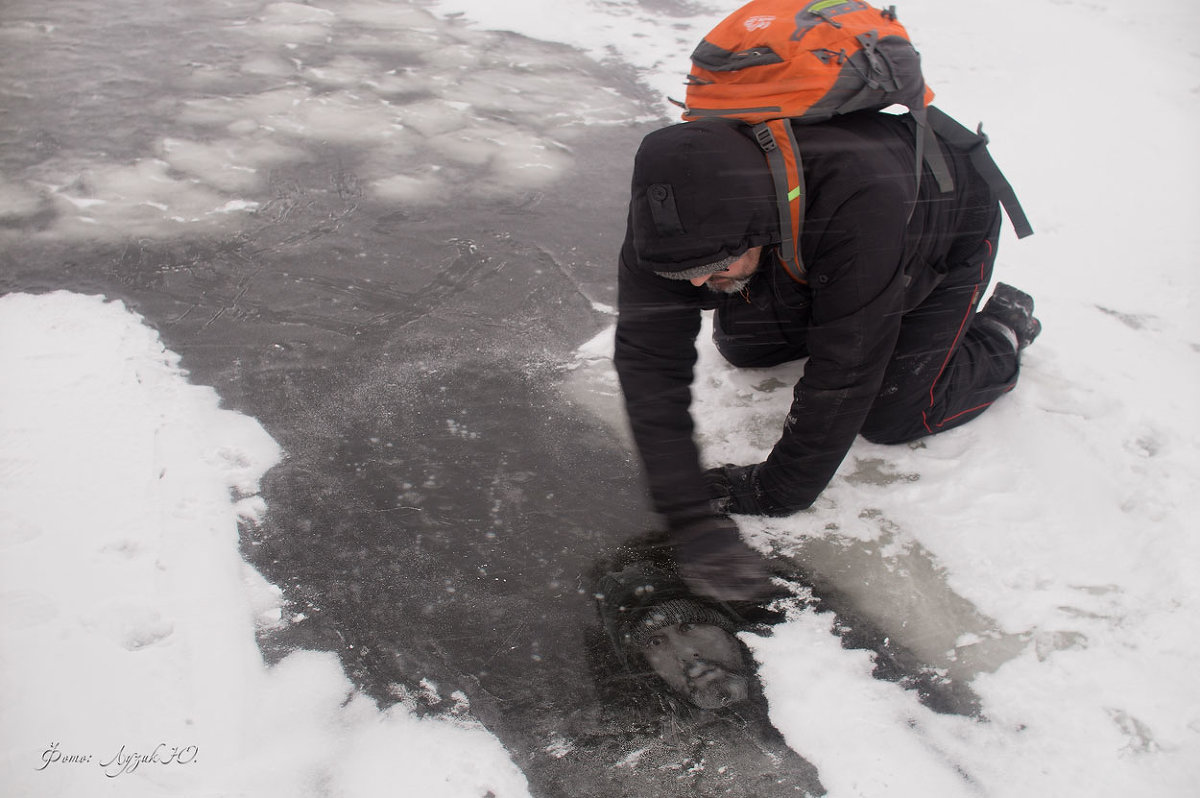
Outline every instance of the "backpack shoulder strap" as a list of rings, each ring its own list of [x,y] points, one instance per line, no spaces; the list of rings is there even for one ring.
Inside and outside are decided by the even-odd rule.
[[[1011,186],[987,151],[988,140],[981,130],[974,133],[934,106],[927,106],[911,114],[915,123],[917,180],[919,189],[922,163],[929,165],[942,193],[954,190],[954,183],[948,166],[936,141],[926,141],[931,133],[954,148],[967,152],[975,168],[995,193],[1005,210],[1019,239],[1031,235],[1033,230]],[[781,235],[779,258],[787,274],[797,283],[807,284],[806,269],[800,253],[800,240],[805,208],[805,188],[801,155],[788,118],[775,118],[752,126],[753,135],[766,156],[775,189]]]
[[[752,126],[752,130],[756,140],[765,153],[774,184],[780,224],[781,238],[779,257],[786,272],[795,282],[806,284],[806,271],[800,253],[800,233],[802,229],[805,206],[805,186],[800,152],[792,131],[791,121],[786,118],[776,118]]]
[[[752,125],[754,136],[767,157],[769,167],[775,188],[781,235],[779,258],[789,277],[801,284],[807,284],[806,271],[800,252],[800,237],[805,209],[805,187],[801,154],[792,131],[792,121],[787,118],[778,118]],[[936,143],[927,140],[931,134],[924,107],[911,112],[916,140],[916,179],[918,192],[921,184],[922,162],[929,165],[943,194],[953,190],[954,184],[944,157]],[[908,211],[910,217],[916,205]]]
[[[937,183],[941,193],[948,193],[954,191],[954,180],[943,153],[930,126],[928,115],[929,108],[924,106],[910,111],[906,118],[914,134],[916,143],[916,163],[915,167],[918,178],[918,191],[923,171],[922,162],[929,167]]]
[[[931,106],[926,109],[928,113],[928,123],[935,134],[953,148],[967,152],[975,169],[996,194],[1011,222],[1018,238],[1023,238],[1033,234],[1033,230],[1011,186],[992,158],[987,148],[988,138],[982,131],[982,125],[978,131],[973,132],[936,107]]]

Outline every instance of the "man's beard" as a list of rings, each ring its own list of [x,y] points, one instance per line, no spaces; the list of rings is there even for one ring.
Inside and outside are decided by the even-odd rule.
[[[747,699],[749,692],[749,682],[745,675],[731,670],[720,664],[704,661],[702,672],[693,676],[689,675],[687,695],[691,702],[702,708],[709,709],[716,709]]]
[[[709,280],[704,284],[709,290],[716,293],[731,294],[742,293],[746,287],[751,283],[752,275],[738,280],[725,280],[718,284],[714,284],[714,279]]]

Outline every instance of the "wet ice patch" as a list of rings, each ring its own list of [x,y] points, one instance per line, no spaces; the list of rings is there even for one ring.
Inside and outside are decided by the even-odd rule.
[[[334,12],[306,3],[279,2],[266,5],[258,19],[259,23],[265,26],[282,25],[327,25],[333,22],[336,16]]]
[[[854,470],[846,475],[846,480],[852,484],[863,484],[881,486],[887,486],[900,481],[917,481],[921,476],[916,473],[901,473],[896,470],[894,465],[884,458],[876,457],[867,457],[861,458],[855,457],[854,462]]]
[[[45,192],[32,185],[16,183],[0,177],[0,229],[6,226],[15,227],[29,220],[44,210],[46,206]]]
[[[254,191],[264,185],[266,172],[272,165],[304,159],[303,151],[294,147],[285,147],[253,136],[239,136],[207,142],[170,138],[162,139],[160,156],[171,168],[196,180],[201,180],[223,192],[234,194]]]
[[[181,103],[180,120],[186,123],[198,126],[215,128],[236,126],[240,129],[245,130],[261,128],[271,130],[274,120],[286,121],[295,109],[311,96],[310,89],[302,86],[290,86],[281,88],[274,88],[254,95],[234,95],[183,99]]]
[[[329,37],[329,28],[337,18],[335,12],[311,5],[284,2],[269,4],[258,17],[242,28],[259,37],[286,45],[294,45],[298,43],[323,42]]]
[[[427,205],[442,204],[450,200],[445,184],[436,174],[414,175],[401,174],[379,179],[371,185],[375,196],[383,201],[414,205]]]
[[[337,158],[342,170],[355,172],[368,200],[397,205],[428,206],[506,198],[560,181],[574,164],[570,143],[592,124],[624,124],[644,115],[637,104],[607,85],[604,70],[575,50],[436,16],[410,3],[365,3],[318,5],[291,3],[268,4],[257,15],[213,30],[214,43],[230,54],[224,61],[207,50],[169,106],[177,112],[160,123],[163,130],[152,152],[121,163],[67,151],[0,186],[0,199],[12,199],[0,225],[36,226],[47,232],[87,237],[164,236],[237,228],[270,199],[270,172],[282,166]]]
[[[685,77],[691,66],[689,55],[700,40],[730,10],[688,1],[605,0],[601,2],[561,2],[557,0],[525,0],[519,4],[502,4],[486,0],[436,0],[434,7],[443,13],[460,13],[483,28],[514,31],[536,38],[567,43],[584,50],[599,61],[615,56],[638,69],[640,78],[650,89],[658,103],[657,112],[663,119],[678,120],[679,109],[668,101],[668,97],[683,98]]]
[[[266,120],[276,131],[302,139],[339,144],[366,144],[405,147],[401,115],[382,99],[363,96],[355,92],[337,91],[326,94],[312,94],[290,108],[286,114],[277,114]]]
[[[418,5],[374,0],[351,0],[338,6],[338,14],[342,19],[363,26],[366,30],[381,31],[389,37],[398,37],[403,41],[422,41],[421,36],[435,36],[441,22],[425,10],[425,4]],[[431,38],[425,41],[437,41]]]
[[[166,161],[156,158],[147,158],[128,165],[100,165],[88,167],[65,184],[51,187],[58,217],[57,230],[68,235],[102,236],[115,233],[132,236],[172,235],[187,231],[211,231],[226,226],[228,213],[239,210],[252,210],[256,204],[232,199],[222,193],[210,182],[176,173]]]
[[[295,73],[296,67],[294,62],[279,55],[266,53],[258,55],[251,55],[245,58],[238,64],[238,68],[243,74],[251,76],[264,76],[280,78],[291,76]]]
[[[615,434],[623,438],[631,448],[633,444],[627,420],[618,378],[613,363],[615,326],[608,326],[576,350],[574,359],[568,366],[568,372],[562,386],[564,392],[571,402],[581,405],[591,412]]]

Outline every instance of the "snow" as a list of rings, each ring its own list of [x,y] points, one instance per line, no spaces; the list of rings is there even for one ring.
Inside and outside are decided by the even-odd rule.
[[[259,478],[281,456],[278,447],[255,420],[222,408],[214,390],[191,384],[151,329],[121,303],[60,291],[42,297],[16,293],[0,298],[0,472],[4,484],[0,512],[0,778],[6,795],[377,796],[382,784],[401,784],[421,796],[527,796],[525,780],[495,738],[467,716],[418,719],[400,703],[384,711],[353,689],[334,654],[300,651],[268,669],[255,644],[255,625],[281,624],[281,594],[239,557],[238,523],[252,523],[264,509],[256,491]]]
[[[858,443],[815,508],[787,519],[742,519],[751,543],[793,557],[836,556],[878,624],[957,678],[970,678],[986,719],[934,714],[894,684],[873,680],[865,653],[842,649],[826,615],[798,611],[769,638],[746,637],[758,658],[774,722],[794,749],[817,766],[831,797],[1200,795],[1200,699],[1192,667],[1200,658],[1200,546],[1193,520],[1200,512],[1198,252],[1200,248],[1197,52],[1189,41],[1200,7],[1179,0],[1145,10],[1110,0],[1006,3],[1002,10],[948,0],[909,0],[898,10],[921,50],[939,105],[968,124],[983,120],[996,158],[1016,187],[1038,234],[1020,243],[1005,229],[996,275],[1034,294],[1046,331],[1026,354],[1020,385],[976,422],[907,448]],[[191,384],[150,328],[119,302],[59,292],[0,297],[0,782],[10,795],[377,795],[397,784],[416,796],[526,796],[526,781],[497,740],[468,716],[418,720],[401,705],[382,710],[355,691],[332,655],[300,651],[267,668],[254,643],[255,625],[281,623],[279,593],[238,557],[237,527],[263,512],[255,484],[281,453],[255,421],[222,408],[213,390]],[[430,164],[479,173],[481,191],[533,189],[567,174],[574,118],[601,125],[630,117],[632,106],[603,91],[554,95],[552,62],[512,71],[480,59],[494,44],[488,29],[514,30],[631,64],[656,94],[680,96],[690,49],[725,12],[712,6],[620,0],[440,0],[431,10],[378,2],[270,4],[238,31],[267,54],[241,62],[245,75],[293,75],[289,44],[336,39],[369,48],[373,32],[419,48],[426,37],[456,37],[462,46],[440,48],[441,68],[492,76],[468,95],[439,72],[399,124],[388,71],[352,57],[303,73],[310,83],[248,95],[183,98],[183,117],[212,131],[203,141],[167,139],[136,163],[65,164],[40,187],[0,179],[0,221],[32,214],[46,201],[65,208],[55,236],[163,235],[230,223],[241,197],[273,165],[303,157],[305,141],[332,138],[377,150],[377,195],[412,202],[435,196],[443,178]],[[703,344],[695,408],[705,455],[713,462],[760,460],[776,437],[798,370],[735,371]],[[615,430],[622,428],[608,332],[581,347],[573,386]],[[535,131],[494,114],[518,101],[557,105],[562,115]]]

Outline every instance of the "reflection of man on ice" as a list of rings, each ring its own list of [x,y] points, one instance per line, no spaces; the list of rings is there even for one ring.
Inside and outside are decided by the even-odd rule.
[[[814,767],[788,746],[769,718],[769,709],[745,633],[763,637],[785,618],[785,603],[797,601],[792,592],[779,587],[761,601],[725,602],[694,594],[681,580],[660,531],[632,537],[593,565],[584,580],[594,601],[598,623],[585,628],[585,641],[598,701],[572,716],[572,736],[590,738],[590,750],[600,750],[597,741],[606,741],[607,762],[638,763],[613,767],[611,773],[661,774],[654,781],[661,789],[648,793],[643,780],[631,791],[615,784],[612,794],[678,794],[692,782],[691,794],[717,794],[742,797],[825,793]]]
[[[809,507],[827,485],[858,434],[878,443],[902,443],[954,427],[979,415],[1017,382],[1019,354],[1040,332],[1031,297],[1001,282],[982,311],[977,308],[991,280],[1002,213],[994,191],[975,169],[967,152],[942,145],[955,190],[942,194],[929,170],[919,186],[913,178],[914,136],[904,117],[865,111],[795,128],[807,190],[800,250],[808,270],[804,284],[788,276],[775,253],[781,238],[775,192],[764,154],[745,126],[717,118],[674,125],[647,135],[635,159],[627,234],[621,251],[615,363],[655,508],[667,518],[681,576],[695,591],[719,598],[746,598],[761,590],[767,578],[763,558],[743,543],[727,513],[782,515]],[[721,353],[737,367],[762,367],[808,358],[780,438],[764,462],[703,470],[694,438],[690,407],[696,339],[703,309],[715,310],[714,340]]]
[[[719,709],[750,698],[751,660],[735,633],[749,625],[727,605],[690,594],[667,565],[639,559],[611,569],[597,580],[594,589],[600,618],[612,649],[619,656],[623,670],[635,674],[654,674],[673,695],[702,709]]]

